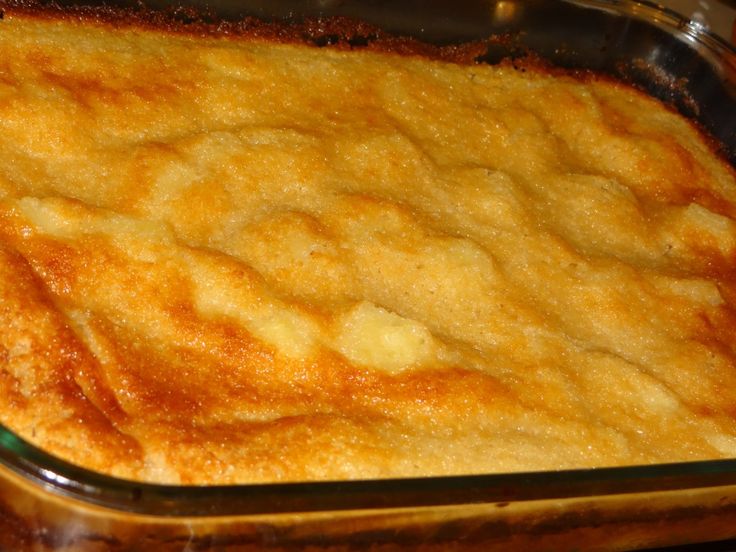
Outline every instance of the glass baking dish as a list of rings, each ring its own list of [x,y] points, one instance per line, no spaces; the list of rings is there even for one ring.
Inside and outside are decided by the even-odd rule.
[[[390,480],[198,487],[165,486],[118,480],[73,466],[48,455],[0,426],[0,550],[143,550],[170,551],[203,550],[485,550],[531,549],[538,550],[625,550],[736,538],[736,460],[564,471]],[[414,0],[364,0],[244,1],[214,0],[206,4],[193,1],[184,5],[206,9],[225,20],[251,15],[279,19],[340,15],[360,18],[391,32],[438,44],[458,43],[503,34],[480,60],[490,63],[535,52],[559,66],[600,71],[630,81],[695,119],[722,145],[723,156],[736,165],[736,50],[698,25],[650,3],[621,0],[460,0],[441,2]],[[191,19],[191,11],[174,9],[159,0],[147,3],[153,9],[164,9],[185,23]],[[331,36],[311,37],[319,44],[330,43]]]

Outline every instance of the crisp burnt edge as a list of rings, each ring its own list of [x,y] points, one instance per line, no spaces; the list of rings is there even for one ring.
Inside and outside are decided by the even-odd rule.
[[[39,19],[89,22],[121,29],[132,28],[199,37],[241,38],[324,47],[340,50],[362,50],[411,56],[466,65],[487,64],[557,76],[566,76],[584,81],[600,80],[631,88],[648,97],[654,97],[638,80],[646,79],[654,83],[662,93],[658,100],[670,110],[687,118],[715,154],[736,172],[730,160],[731,149],[715,137],[696,118],[700,112],[699,106],[687,90],[687,83],[662,74],[641,60],[618,64],[617,76],[588,69],[560,67],[519,43],[519,36],[512,33],[493,35],[483,39],[456,44],[437,45],[409,36],[394,35],[371,23],[343,16],[312,17],[266,20],[251,15],[235,20],[225,19],[205,7],[173,5],[165,9],[147,7],[145,0],[117,0],[118,5],[103,4],[104,0],[39,0],[0,0],[0,23],[6,16],[15,14]]]
[[[343,16],[307,17],[267,20],[252,16],[245,16],[237,20],[226,19],[203,7],[173,5],[165,9],[149,8],[143,0],[136,0],[126,8],[122,4],[131,0],[118,0],[120,5],[92,4],[98,0],[79,0],[90,4],[76,3],[72,0],[62,3],[56,0],[0,0],[0,20],[6,15],[18,14],[29,18],[89,23],[112,26],[117,29],[134,28],[188,36],[257,39],[280,43],[294,43],[343,50],[364,50],[409,55],[467,65],[481,64],[498,65],[521,71],[536,71],[558,76],[570,76],[582,79],[603,79],[619,83],[621,79],[591,70],[560,67],[519,43],[519,36],[511,33],[490,36],[484,39],[455,44],[437,45],[409,36],[392,34],[368,22]]]
[[[618,67],[619,76],[593,70],[557,66],[534,51],[519,44],[519,37],[512,34],[494,35],[482,40],[439,46],[408,36],[393,35],[368,22],[341,16],[317,17],[294,20],[266,20],[251,16],[236,20],[225,20],[208,11],[191,7],[175,6],[162,10],[149,8],[141,1],[128,7],[105,5],[65,5],[53,0],[0,0],[0,33],[4,22],[16,15],[32,19],[94,24],[115,29],[136,29],[168,33],[172,35],[232,39],[253,39],[277,43],[324,47],[345,51],[362,50],[412,56],[465,65],[495,65],[523,72],[532,72],[587,81],[596,80],[632,90],[644,97],[655,99],[671,111],[687,118],[713,152],[722,159],[736,177],[736,167],[729,161],[727,148],[693,117],[698,114],[698,105],[687,93],[685,82],[672,79],[649,68],[644,60],[632,60],[630,65]],[[667,99],[656,98],[635,81],[636,71],[645,72],[652,81],[669,92]],[[684,104],[694,112],[689,118],[677,102]],[[501,48],[507,55],[494,55]]]
[[[471,64],[487,52],[488,44],[507,41],[508,37],[490,37],[484,40],[441,46],[434,45],[411,37],[393,35],[370,23],[343,16],[308,17],[291,20],[265,20],[249,15],[237,20],[223,19],[209,10],[186,6],[172,6],[166,9],[152,9],[142,2],[127,7],[107,5],[62,4],[54,0],[0,0],[0,14],[11,16],[15,14],[38,19],[76,21],[85,21],[121,29],[132,28],[199,37],[221,37],[257,39],[280,43],[296,43],[341,50],[362,49],[417,56],[458,63]]]

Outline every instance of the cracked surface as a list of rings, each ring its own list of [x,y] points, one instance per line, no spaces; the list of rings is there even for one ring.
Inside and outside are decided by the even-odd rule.
[[[379,52],[335,50],[241,38],[194,37],[83,21],[42,20],[6,12],[0,32],[0,421],[46,450],[96,470],[140,480],[194,484],[472,473],[618,465],[728,457],[736,455],[736,392],[734,290],[736,187],[733,170],[717,158],[690,124],[652,99],[617,83],[490,66],[462,65]]]

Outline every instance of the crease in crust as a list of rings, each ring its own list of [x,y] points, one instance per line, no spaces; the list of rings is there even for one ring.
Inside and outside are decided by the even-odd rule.
[[[181,34],[136,20],[126,25],[109,15],[30,15],[21,5],[9,4],[0,23],[0,155],[5,161],[0,179],[0,290],[5,323],[0,350],[1,421],[45,449],[92,468],[133,479],[195,484],[478,473],[660,462],[730,456],[736,434],[733,329],[735,172],[713,153],[697,128],[653,99],[611,80],[529,67],[475,65],[402,46],[314,48],[276,25],[241,32],[194,25]]]

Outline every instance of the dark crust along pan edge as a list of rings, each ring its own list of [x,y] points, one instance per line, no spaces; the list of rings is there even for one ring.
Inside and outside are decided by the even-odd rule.
[[[521,69],[529,67],[575,75],[581,78],[616,78],[599,67],[588,69],[573,66],[558,68],[546,61],[545,54],[518,42],[525,36],[512,32],[458,44],[434,45],[414,37],[397,37],[374,25],[343,16],[316,18],[304,18],[292,24],[250,17],[237,21],[219,20],[216,16],[190,8],[179,8],[162,11],[142,7],[72,6],[31,1],[2,0],[0,8],[4,14],[19,14],[42,18],[74,20],[84,19],[118,27],[133,26],[201,36],[249,36],[284,42],[293,42],[347,49],[364,48],[421,56],[460,63],[503,62]],[[409,501],[414,504],[431,491],[427,505],[434,505],[440,491],[446,494],[441,503],[451,504],[508,498],[502,489],[517,488],[524,480],[525,474],[503,474],[498,476],[474,476],[463,478],[470,486],[458,490],[459,497],[451,494],[450,489],[458,489],[456,478],[434,478],[433,484],[423,480],[412,482],[419,487]],[[352,501],[362,491],[366,493],[364,507],[387,506],[381,502],[387,495],[387,489],[400,482],[385,481],[285,485],[279,487],[285,494],[268,507],[259,504],[257,511],[291,509],[296,496],[329,491],[328,485],[344,485]],[[586,472],[569,472],[569,478],[559,475],[565,490],[552,492],[541,484],[540,496],[531,491],[536,485],[521,485],[529,494],[510,492],[512,498],[525,500],[582,494],[573,483],[579,481],[583,487],[592,482],[582,476]],[[66,488],[62,477],[52,482],[63,492],[95,501],[94,495],[114,480],[102,477],[99,482],[81,469],[79,474],[83,481],[99,483],[98,487],[70,482]],[[147,501],[140,498],[158,494],[160,487],[121,482],[120,497],[131,501],[130,510],[136,510],[134,504]],[[735,460],[717,463],[717,481],[724,484],[736,482]],[[702,112],[702,105],[687,90],[677,91],[678,87],[687,87],[684,80],[671,80],[665,72],[658,86],[666,86],[684,95]],[[676,469],[671,489],[688,486],[698,471],[693,463],[692,471]],[[607,473],[612,479],[611,484],[597,491],[612,493],[618,489],[622,469],[598,471],[593,480],[600,482],[600,477]],[[637,492],[643,489],[651,490],[650,472],[658,466],[640,468],[644,485],[620,486],[620,492]],[[619,70],[646,73],[651,69],[644,64],[643,69],[633,59],[632,64]],[[736,149],[736,143],[719,142],[715,136],[712,144],[722,143],[726,157]],[[27,462],[13,470],[22,473],[24,464],[32,474],[39,466]],[[717,482],[712,477],[697,484],[713,485]],[[338,500],[331,508],[338,509],[349,507]],[[638,87],[647,90],[632,76],[628,81]],[[508,55],[495,57],[498,48],[507,50]],[[209,501],[208,491],[201,490],[201,499]],[[494,489],[498,496],[494,496],[484,484]],[[390,506],[406,507],[388,500]],[[44,454],[35,457],[42,465]],[[250,488],[256,496],[259,486]],[[533,481],[544,475],[531,475]],[[271,486],[263,492],[273,493]],[[104,505],[106,499],[97,498]],[[732,108],[736,103],[731,97]],[[181,513],[190,514],[185,508]]]
[[[484,12],[497,3],[491,0],[459,0],[456,14],[437,30],[426,28],[431,14],[424,14],[416,26],[397,15],[398,8],[387,9],[388,0],[327,2],[293,1],[305,12],[284,14],[285,1],[276,2],[273,8],[258,7],[258,0],[242,4],[229,0],[213,0],[221,3],[214,8],[199,0],[181,0],[195,3],[168,5],[162,0],[135,1],[119,0],[109,4],[95,0],[0,0],[0,14],[66,20],[89,21],[118,28],[140,28],[201,37],[254,38],[284,43],[297,43],[344,50],[361,49],[416,56],[462,64],[485,63],[510,65],[521,70],[531,69],[581,78],[608,78],[628,84],[662,101],[691,120],[716,152],[732,166],[736,166],[736,50],[716,44],[722,50],[716,53],[697,41],[681,19],[677,28],[661,29],[663,24],[637,20],[603,8],[607,5],[616,6],[616,0],[595,0],[587,10],[581,10],[575,0],[516,0],[509,3],[518,7],[519,16],[514,20],[498,22]],[[545,16],[524,19],[524,5],[561,16],[546,23]],[[573,33],[558,29],[574,14],[584,18]],[[416,4],[431,6],[431,2],[419,0],[402,0],[395,5]]]

